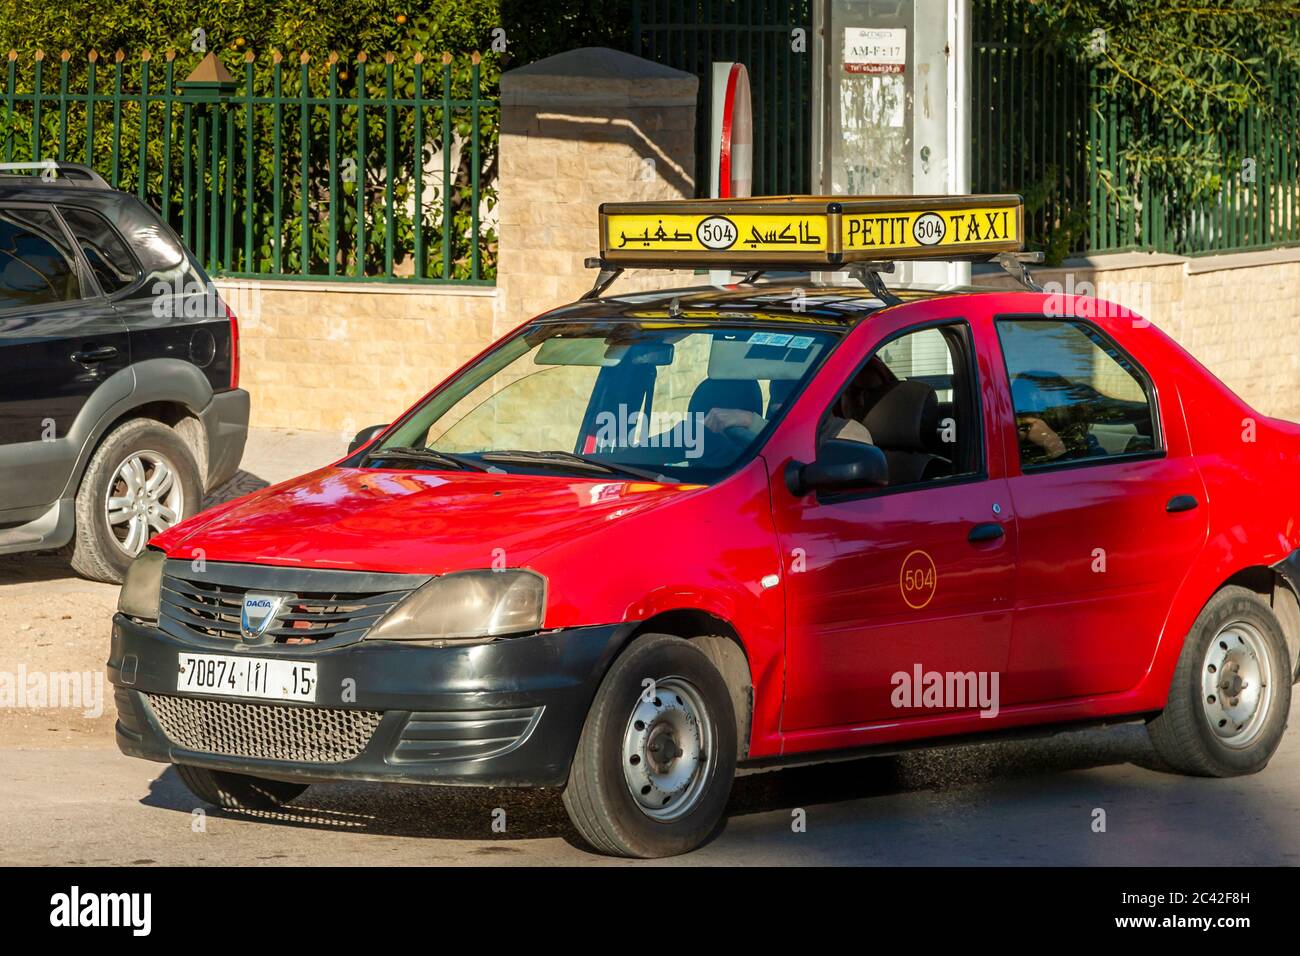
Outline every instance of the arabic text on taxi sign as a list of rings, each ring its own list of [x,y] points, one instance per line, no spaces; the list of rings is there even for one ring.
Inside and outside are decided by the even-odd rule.
[[[601,252],[609,261],[674,266],[693,262],[778,263],[816,267],[880,258],[936,258],[1016,251],[1022,248],[1022,202],[1019,196],[921,197],[791,197],[732,200],[684,200],[611,204],[601,207]]]

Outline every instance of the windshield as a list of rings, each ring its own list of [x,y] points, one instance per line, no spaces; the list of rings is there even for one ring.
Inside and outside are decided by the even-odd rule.
[[[783,406],[824,358],[838,333],[821,328],[787,328],[627,322],[622,321],[535,325],[499,346],[409,416],[363,462],[368,466],[450,468],[528,473],[608,474],[678,482],[707,483],[724,475],[763,438]]]

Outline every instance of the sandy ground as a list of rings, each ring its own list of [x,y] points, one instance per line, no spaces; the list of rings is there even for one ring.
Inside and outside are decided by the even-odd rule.
[[[116,606],[118,587],[79,579],[57,553],[0,555],[0,616],[8,635],[0,645],[0,673],[23,677],[72,674],[83,692],[73,707],[31,709],[6,703],[0,686],[0,746],[21,749],[63,747],[83,748],[111,742],[115,718],[111,689],[103,675],[111,617]],[[206,499],[207,506],[251,492],[333,461],[346,452],[348,437],[336,434],[262,429],[251,432],[241,471]]]

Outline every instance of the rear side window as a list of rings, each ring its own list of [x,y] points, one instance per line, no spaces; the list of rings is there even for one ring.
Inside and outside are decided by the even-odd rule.
[[[1081,321],[1029,320],[998,320],[997,327],[1009,378],[1018,433],[1021,465],[1028,467],[1146,453],[1157,450],[1153,394],[1146,374],[1096,329]]]
[[[57,218],[51,210],[42,208],[0,207],[0,309],[23,308],[79,299],[82,292],[74,253]]]
[[[104,294],[111,295],[133,284],[139,276],[138,267],[124,241],[114,228],[102,216],[90,210],[77,207],[60,207],[60,212],[84,254]]]

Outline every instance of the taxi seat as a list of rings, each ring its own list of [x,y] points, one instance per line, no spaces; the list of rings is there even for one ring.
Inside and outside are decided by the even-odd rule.
[[[873,436],[875,444],[884,452],[889,468],[889,482],[891,486],[911,484],[951,474],[951,462],[929,450],[936,439],[939,420],[937,394],[932,385],[913,379],[899,382],[879,399],[866,414],[865,424]]]
[[[757,415],[762,414],[762,393],[757,381],[705,378],[696,387],[689,402],[688,411],[692,417],[706,415],[714,409],[734,409],[751,412]]]
[[[774,380],[769,381],[769,390],[768,407],[764,417],[771,422],[784,408],[792,396],[798,383],[796,380]]]

